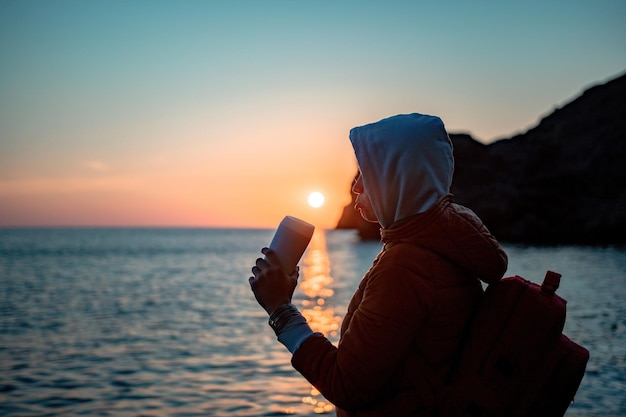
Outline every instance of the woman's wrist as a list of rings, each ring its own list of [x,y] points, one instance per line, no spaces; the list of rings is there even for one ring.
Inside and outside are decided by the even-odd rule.
[[[268,322],[274,331],[279,341],[286,346],[291,353],[295,352],[303,341],[313,333],[306,320],[298,310],[294,304],[284,304],[276,309],[270,316]]]
[[[265,309],[269,316],[271,317],[276,311],[285,306],[289,304],[290,303],[284,303],[282,304],[277,304],[270,307],[266,307]]]
[[[298,317],[300,317],[306,322],[296,307],[296,306],[290,303],[288,303],[280,306],[273,311],[270,315],[268,322],[278,337],[279,333],[287,327],[290,323],[293,324],[293,320],[298,320]]]

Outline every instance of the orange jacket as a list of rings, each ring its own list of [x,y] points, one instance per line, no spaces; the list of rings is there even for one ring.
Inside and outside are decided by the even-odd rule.
[[[393,228],[381,230],[384,247],[362,280],[350,303],[342,325],[340,342],[336,347],[320,334],[309,336],[294,354],[292,364],[301,373],[330,401],[337,406],[337,416],[407,416],[436,415],[436,398],[444,385],[473,310],[482,293],[482,287],[478,279],[488,283],[500,280],[507,268],[507,256],[495,239],[471,210],[451,202],[452,196],[446,195],[427,211],[414,217]]]

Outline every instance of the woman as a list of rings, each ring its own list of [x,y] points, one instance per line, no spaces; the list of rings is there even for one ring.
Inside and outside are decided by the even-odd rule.
[[[262,251],[266,259],[258,258],[249,281],[257,301],[270,315],[270,323],[282,343],[292,352],[292,365],[336,407],[338,416],[406,416],[437,415],[438,404],[471,315],[482,293],[481,280],[489,284],[499,280],[506,270],[508,258],[496,240],[472,211],[453,202],[449,192],[453,170],[452,145],[442,121],[437,117],[419,114],[395,116],[350,130],[350,138],[361,172],[352,189],[357,195],[355,206],[366,220],[380,223],[383,248],[362,280],[350,303],[342,324],[340,340],[336,348],[321,334],[313,332],[290,300],[297,283],[297,272],[288,277],[280,268],[275,253],[265,247]]]

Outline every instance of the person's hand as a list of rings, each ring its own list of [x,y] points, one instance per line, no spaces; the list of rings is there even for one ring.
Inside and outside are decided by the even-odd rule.
[[[270,315],[279,307],[285,304],[291,303],[292,296],[297,284],[299,273],[299,267],[290,275],[287,275],[281,267],[277,256],[275,252],[268,248],[264,248],[260,251],[265,255],[265,259],[258,258],[255,265],[252,269],[253,276],[249,278],[249,283],[257,301],[266,311]]]

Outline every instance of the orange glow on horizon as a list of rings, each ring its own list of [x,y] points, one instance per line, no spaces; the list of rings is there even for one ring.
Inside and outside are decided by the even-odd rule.
[[[201,157],[170,161],[170,166],[144,167],[139,172],[119,173],[113,168],[103,169],[104,163],[81,165],[81,169],[91,170],[70,175],[31,176],[0,179],[0,227],[39,226],[57,226],[184,227],[274,228],[286,214],[299,217],[323,229],[335,227],[343,208],[350,200],[350,184],[356,168],[352,155],[345,151],[344,156],[327,157],[327,163],[319,163],[314,160],[299,167],[292,164],[255,173],[255,167],[245,163],[241,170],[232,168],[229,158],[214,159],[207,165]],[[308,203],[308,196],[313,192],[321,192],[325,198],[324,204],[316,209]]]

